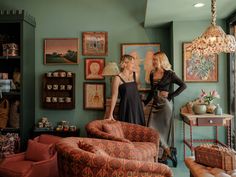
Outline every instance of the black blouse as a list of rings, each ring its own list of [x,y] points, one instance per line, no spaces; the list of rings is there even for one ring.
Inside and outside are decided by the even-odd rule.
[[[150,77],[151,89],[149,92],[147,98],[144,102],[145,106],[146,105],[150,102],[154,95],[155,97],[157,92],[158,91],[165,91],[169,92],[168,96],[168,100],[174,99],[173,98],[181,93],[187,87],[185,83],[175,74],[176,73],[170,70],[165,70],[164,73],[163,77],[160,80],[156,81],[155,82],[153,78],[154,72],[153,70],[150,74]],[[173,83],[178,85],[179,87],[174,92],[170,93],[171,84],[173,84]]]

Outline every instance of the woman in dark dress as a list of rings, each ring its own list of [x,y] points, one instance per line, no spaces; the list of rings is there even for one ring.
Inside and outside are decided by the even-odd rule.
[[[150,76],[151,89],[148,95],[146,100],[144,101],[144,105],[147,105],[152,99],[153,101],[151,110],[148,121],[148,127],[156,129],[160,133],[161,145],[164,150],[169,157],[171,157],[171,152],[169,147],[174,146],[173,131],[174,131],[173,126],[173,104],[172,99],[179,94],[186,88],[186,84],[171,70],[171,65],[165,53],[163,52],[158,52],[153,55],[153,65],[154,69],[151,71]],[[179,86],[174,92],[170,92],[171,86],[172,84],[176,84]],[[176,161],[175,166],[177,165]]]
[[[141,100],[139,94],[136,81],[135,68],[134,58],[132,56],[128,55],[124,55],[121,59],[121,72],[116,76],[115,77],[112,86],[112,94],[111,105],[108,119],[113,120],[114,120],[113,115],[114,108],[117,100],[118,95],[118,93],[120,97],[119,112],[119,120],[127,122],[141,125],[145,125],[145,122],[143,108]]]

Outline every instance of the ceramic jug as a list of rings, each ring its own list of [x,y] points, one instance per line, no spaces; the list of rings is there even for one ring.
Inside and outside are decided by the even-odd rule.
[[[222,115],[222,109],[218,103],[215,109],[215,114],[218,115]]]

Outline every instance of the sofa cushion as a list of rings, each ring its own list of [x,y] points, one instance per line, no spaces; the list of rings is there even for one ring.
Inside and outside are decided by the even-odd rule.
[[[47,160],[51,157],[52,153],[51,155],[52,149],[51,151],[52,145],[48,144],[50,145],[46,144],[40,143],[36,141],[30,140],[28,140],[28,144],[25,157],[26,160],[36,161],[36,162],[38,161]],[[38,153],[35,153],[36,152]]]
[[[103,129],[105,132],[110,134],[116,137],[123,138],[124,138],[124,135],[123,130],[120,123],[117,121],[106,121],[103,125]]]

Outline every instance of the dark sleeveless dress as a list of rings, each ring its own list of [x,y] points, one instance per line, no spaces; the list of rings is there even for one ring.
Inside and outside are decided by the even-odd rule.
[[[143,108],[142,104],[138,90],[137,86],[136,81],[135,73],[133,73],[134,81],[132,82],[125,82],[123,78],[122,77],[118,75],[123,83],[119,86],[120,103],[119,106],[119,120],[122,121],[135,124],[144,125],[145,125],[145,122]]]

